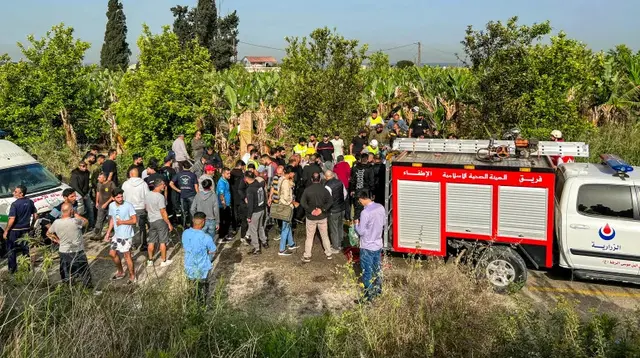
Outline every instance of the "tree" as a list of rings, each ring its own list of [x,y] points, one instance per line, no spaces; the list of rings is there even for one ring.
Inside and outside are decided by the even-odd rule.
[[[406,60],[401,60],[396,63],[395,67],[402,69],[415,66],[415,65],[412,61]]]
[[[24,143],[32,143],[47,137],[62,128],[67,146],[73,151],[77,153],[78,129],[83,137],[88,138],[86,130],[101,118],[96,110],[96,99],[89,85],[89,73],[94,68],[83,64],[85,51],[90,47],[89,43],[74,39],[72,29],[61,24],[53,27],[44,38],[38,40],[32,35],[28,36],[29,46],[18,44],[26,60],[18,63],[9,63],[2,66],[2,74],[0,78],[0,125],[16,129],[17,140]]]
[[[129,64],[129,58],[131,54],[128,44],[126,40],[127,32],[126,17],[123,10],[123,4],[118,0],[109,0],[108,6],[107,17],[108,18],[104,37],[104,42],[101,51],[101,67],[113,70],[126,70]]]
[[[519,100],[522,94],[531,91],[531,79],[526,74],[530,73],[530,49],[534,42],[551,32],[550,23],[535,24],[530,27],[525,25],[518,25],[516,17],[511,17],[505,25],[501,22],[489,22],[484,31],[476,31],[469,25],[466,31],[466,37],[462,42],[467,59],[465,63],[469,66],[478,80],[478,91],[479,108],[484,123],[491,127],[492,131],[502,131],[503,127],[514,126],[527,116],[526,112]]]
[[[358,40],[348,40],[325,27],[312,32],[309,38],[287,38],[288,45],[281,72],[280,101],[286,112],[285,124],[289,127],[291,135],[296,136],[310,133],[314,130],[320,129],[325,132],[340,131],[345,137],[355,132],[363,115],[360,103],[364,85],[362,73],[362,64],[365,58],[367,46],[359,47]]]
[[[144,152],[151,156],[160,157],[165,154],[175,136],[180,133],[193,133],[202,118],[207,117],[215,110],[212,93],[213,83],[212,78],[214,74],[208,51],[196,43],[183,49],[177,35],[165,27],[161,34],[152,34],[147,26],[143,26],[143,32],[138,41],[140,52],[138,67],[135,71],[127,72],[117,90],[117,101],[113,106],[118,123],[118,130],[124,139],[126,149]]]
[[[218,15],[215,0],[199,0],[193,17],[194,21],[193,25],[195,34],[201,47],[208,49],[212,49],[213,43],[217,35],[217,27]]]
[[[193,39],[197,39],[198,44],[209,51],[211,60],[218,70],[227,69],[233,64],[232,59],[236,54],[236,48],[238,32],[239,18],[235,11],[221,19],[218,15],[215,0],[198,0],[197,7],[190,9],[186,6],[176,6],[171,8],[174,18],[173,30],[178,37],[182,46],[188,46]]]
[[[233,59],[237,54],[236,48],[238,41],[238,34],[239,18],[235,10],[234,12],[222,18],[218,19],[218,36],[215,38],[210,51],[214,55],[212,59],[216,68],[219,69],[229,69],[233,63]]]
[[[195,35],[193,27],[193,12],[190,12],[188,6],[182,6],[178,5],[170,9],[174,17],[173,31],[177,36],[179,40],[182,47],[186,46],[189,43],[195,38]]]

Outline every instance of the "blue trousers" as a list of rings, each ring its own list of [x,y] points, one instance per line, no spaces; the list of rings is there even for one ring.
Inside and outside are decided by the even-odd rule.
[[[382,292],[381,250],[371,251],[373,250],[360,249],[360,261],[362,272],[362,280],[364,287],[364,298],[370,301]]]
[[[280,252],[285,251],[287,245],[290,246],[294,246],[293,235],[292,231],[291,222],[282,221],[282,225],[280,245],[279,250],[282,251]]]
[[[9,272],[13,274],[17,271],[17,255],[20,254],[27,256],[29,256],[29,248],[27,242],[21,242],[20,239],[27,234],[29,230],[16,230],[14,229],[9,232],[7,239],[8,262],[8,266]]]

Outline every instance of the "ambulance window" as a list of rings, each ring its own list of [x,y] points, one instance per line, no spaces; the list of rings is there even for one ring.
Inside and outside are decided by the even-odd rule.
[[[588,184],[580,187],[578,194],[577,210],[582,214],[590,216],[602,216],[609,217],[634,219],[631,186],[616,185]]]

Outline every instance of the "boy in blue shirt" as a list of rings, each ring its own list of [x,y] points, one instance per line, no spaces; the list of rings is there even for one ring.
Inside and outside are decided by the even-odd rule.
[[[212,237],[202,230],[206,222],[206,214],[197,211],[193,216],[192,227],[184,231],[182,238],[182,242],[184,250],[184,256],[185,272],[188,278],[195,286],[194,297],[204,305],[208,296],[209,284],[207,278],[212,266],[212,256],[216,250],[216,246]]]
[[[131,253],[132,239],[134,235],[134,227],[137,223],[137,218],[135,209],[131,203],[125,201],[123,196],[124,192],[121,188],[117,188],[111,192],[114,200],[108,207],[108,213],[110,217],[109,225],[104,240],[111,243],[109,254],[112,258],[117,270],[112,280],[124,279],[125,275],[119,254],[123,254],[129,273],[129,283],[135,283],[136,279],[133,260]],[[110,238],[112,230],[115,234]]]
[[[231,187],[229,181],[231,174],[231,170],[226,167],[222,169],[222,175],[218,182],[217,189],[217,194],[219,198],[220,212],[220,224],[219,237],[222,241],[222,243],[227,243],[232,241],[234,237],[230,234],[231,220],[232,222],[231,200]]]

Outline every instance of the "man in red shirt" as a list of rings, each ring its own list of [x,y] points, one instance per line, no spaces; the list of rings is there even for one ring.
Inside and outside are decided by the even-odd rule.
[[[342,182],[345,188],[349,191],[349,180],[351,176],[351,168],[349,164],[344,161],[344,156],[337,156],[337,162],[333,169],[333,171],[336,175],[338,179]],[[347,196],[346,201],[345,220],[351,220],[351,207],[350,196]]]

